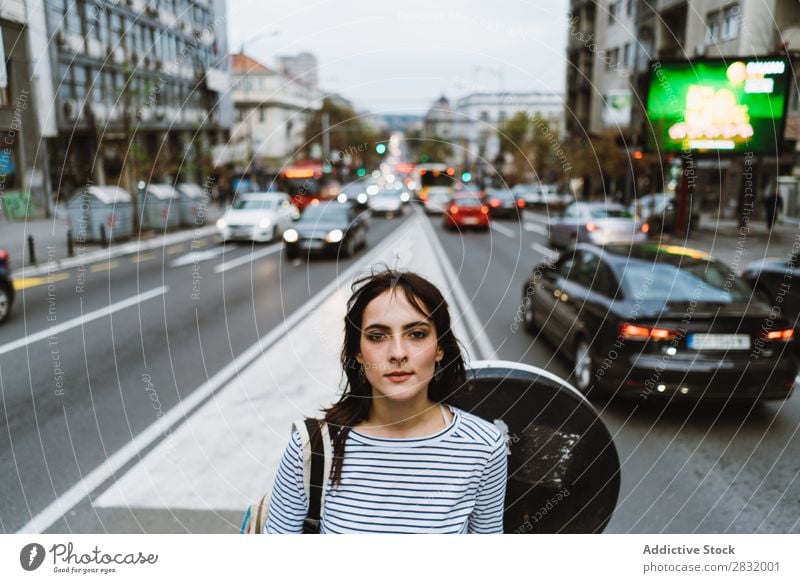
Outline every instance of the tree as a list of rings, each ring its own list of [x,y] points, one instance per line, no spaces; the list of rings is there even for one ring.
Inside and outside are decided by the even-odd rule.
[[[354,165],[368,166],[372,167],[377,166],[379,158],[374,146],[378,136],[359,118],[357,113],[348,107],[338,104],[329,98],[325,98],[320,109],[313,112],[306,125],[305,132],[305,143],[300,149],[305,156],[310,156],[313,144],[323,144],[324,140],[323,136],[324,118],[327,118],[327,131],[330,148],[330,152],[323,152],[323,156],[329,156],[333,159],[339,157],[334,154],[340,152],[344,155],[351,155]]]

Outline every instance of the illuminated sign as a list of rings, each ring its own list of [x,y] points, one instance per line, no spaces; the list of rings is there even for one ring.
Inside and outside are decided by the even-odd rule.
[[[657,61],[652,65],[647,103],[648,131],[648,150],[655,152],[730,152],[779,153],[783,138],[784,120],[787,101],[787,84],[790,68],[787,59],[770,57],[758,59],[735,58],[724,60],[701,60],[662,63]]]

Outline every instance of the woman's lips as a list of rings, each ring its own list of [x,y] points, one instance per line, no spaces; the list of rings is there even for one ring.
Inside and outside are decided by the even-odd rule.
[[[403,372],[405,373],[391,373],[383,376],[392,382],[397,383],[403,382],[409,379],[412,375],[412,373]]]

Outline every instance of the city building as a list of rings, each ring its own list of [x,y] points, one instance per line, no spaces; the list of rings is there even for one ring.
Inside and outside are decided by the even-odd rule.
[[[304,144],[307,119],[321,107],[323,95],[320,91],[269,68],[243,53],[232,55],[232,91],[235,108],[235,124],[232,131],[230,148],[232,158],[245,166],[253,156],[270,167],[280,166]]]
[[[0,3],[0,74],[0,215],[14,219],[46,214],[50,210],[48,205],[47,160],[46,153],[40,150],[39,143],[42,135],[52,135],[55,127],[41,114],[50,108],[50,95],[41,92],[35,81],[38,76],[49,74],[49,62],[37,58],[45,45],[34,37],[37,30],[43,30],[43,10],[33,2],[26,3],[21,0],[10,0]]]
[[[301,83],[315,90],[318,88],[318,62],[316,58],[312,53],[306,52],[302,52],[296,55],[286,55],[278,56],[277,59],[281,73],[293,80]]]
[[[54,191],[61,200],[86,184],[116,184],[133,191],[139,181],[188,180],[205,183],[205,176],[213,170],[213,148],[226,143],[233,118],[233,106],[229,91],[226,0],[171,0],[164,2],[138,0],[77,2],[65,0],[45,0],[42,32],[47,34],[51,76],[41,82],[49,87],[42,92],[53,95],[50,107],[42,108],[47,123],[56,125],[53,135],[44,134],[49,158],[49,177]]]

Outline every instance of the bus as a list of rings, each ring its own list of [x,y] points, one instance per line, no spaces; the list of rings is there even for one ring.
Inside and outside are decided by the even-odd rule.
[[[427,199],[428,192],[431,187],[446,187],[452,189],[455,182],[455,169],[444,164],[440,163],[426,163],[416,165],[417,186],[417,197],[422,201]]]
[[[293,204],[301,211],[315,200],[319,200],[322,196],[323,165],[320,161],[306,159],[295,162],[283,168],[280,172],[278,178],[278,190],[289,194]]]

